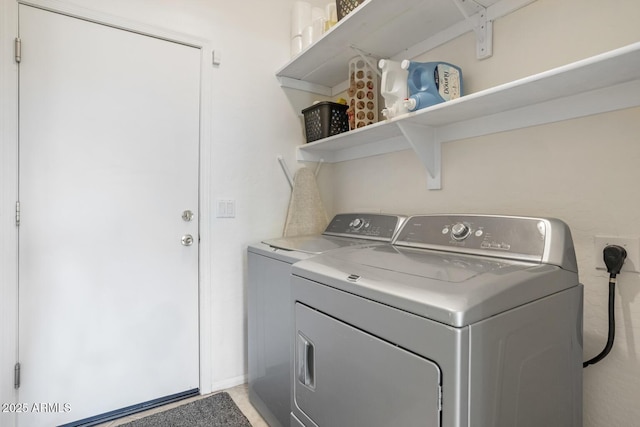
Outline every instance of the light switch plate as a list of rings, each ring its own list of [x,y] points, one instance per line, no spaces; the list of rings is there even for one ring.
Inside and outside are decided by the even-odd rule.
[[[603,259],[603,251],[606,246],[611,245],[617,245],[623,247],[627,253],[627,257],[620,272],[640,272],[640,237],[601,236],[595,236],[594,243],[594,255],[597,269],[607,270]]]
[[[236,210],[235,200],[225,199],[217,199],[216,202],[216,218],[235,218]]]

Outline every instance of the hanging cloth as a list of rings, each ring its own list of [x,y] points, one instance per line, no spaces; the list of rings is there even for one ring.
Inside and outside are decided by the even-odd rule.
[[[283,234],[285,237],[301,235],[320,234],[324,231],[328,223],[328,218],[321,199],[314,172],[307,168],[302,166],[295,174],[293,181],[293,187]]]

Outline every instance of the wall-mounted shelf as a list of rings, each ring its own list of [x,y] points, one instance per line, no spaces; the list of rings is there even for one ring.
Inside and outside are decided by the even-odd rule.
[[[359,129],[300,146],[297,155],[300,161],[313,161],[338,162],[413,148],[429,172],[428,188],[440,189],[440,143],[445,142],[549,123],[632,107],[640,106],[640,42],[631,45],[450,101]]]
[[[359,54],[353,48],[377,58],[409,59],[474,29],[478,35],[478,57],[490,56],[491,30],[491,21],[518,9],[536,0],[367,0],[345,17],[319,40],[284,65],[276,74],[283,86],[304,90],[332,97],[346,88],[344,84],[348,76],[348,61]],[[478,33],[482,27],[484,34]]]

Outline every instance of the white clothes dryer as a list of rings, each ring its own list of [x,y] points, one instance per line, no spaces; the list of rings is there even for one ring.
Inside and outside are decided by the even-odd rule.
[[[578,427],[582,426],[582,286],[578,281],[576,260],[569,227],[557,219],[470,215],[425,215],[408,218],[393,245],[357,249],[345,248],[295,263],[292,268],[293,350],[291,426],[320,427],[356,426],[379,427],[397,426],[408,427]]]

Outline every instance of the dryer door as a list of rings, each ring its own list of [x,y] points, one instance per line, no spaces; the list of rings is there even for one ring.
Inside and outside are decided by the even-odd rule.
[[[320,427],[349,426],[385,427],[396,425],[406,427],[418,426],[425,427],[441,426],[441,373],[439,367],[433,362],[301,304],[297,303],[295,309],[295,332],[296,336],[294,374],[294,412],[303,414]]]

